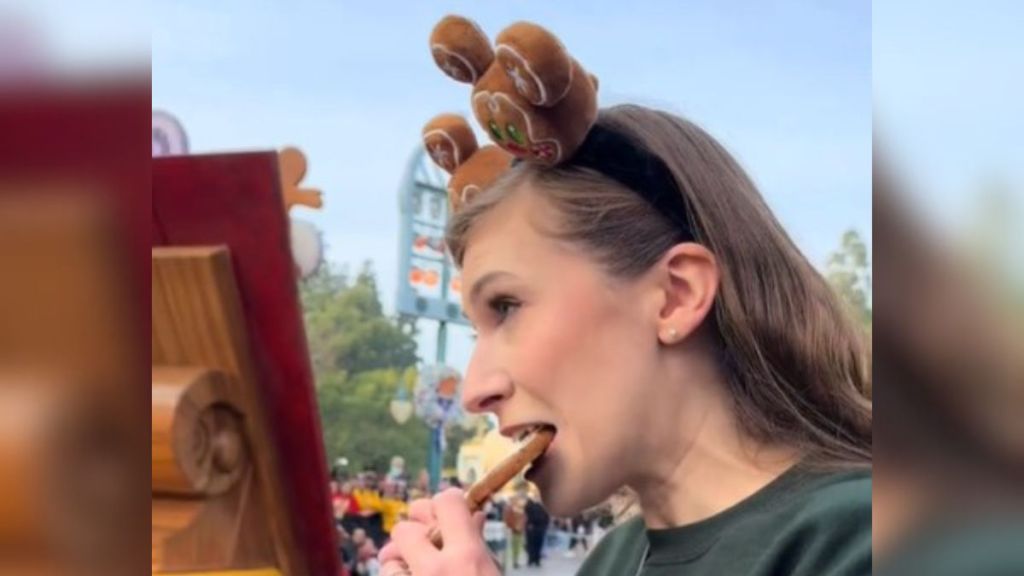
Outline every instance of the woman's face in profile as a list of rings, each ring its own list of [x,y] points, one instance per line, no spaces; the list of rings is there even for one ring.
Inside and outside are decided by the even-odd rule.
[[[501,433],[515,437],[528,424],[553,424],[559,432],[545,456],[527,477],[539,487],[546,506],[556,515],[569,515],[600,502],[627,480],[631,465],[636,465],[636,438],[642,433],[648,406],[658,400],[652,386],[658,364],[657,321],[659,302],[650,280],[621,281],[610,278],[594,260],[579,248],[540,233],[554,224],[549,206],[532,191],[521,190],[478,220],[469,236],[463,262],[464,308],[477,329],[477,341],[465,380],[464,405],[472,412],[492,412],[499,418]]]

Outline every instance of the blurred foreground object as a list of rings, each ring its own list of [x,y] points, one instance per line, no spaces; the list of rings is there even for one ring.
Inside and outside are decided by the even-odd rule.
[[[874,542],[878,574],[979,575],[1024,574],[1024,404],[1024,341],[1021,337],[1024,291],[1005,270],[986,268],[953,243],[954,233],[939,234],[923,225],[906,196],[899,191],[899,176],[876,160],[874,204],[874,229],[878,320],[874,326],[875,408]]]
[[[1024,130],[1021,26],[1024,4],[1010,0],[995,0],[983,3],[875,2],[872,12],[872,93],[875,123],[874,206],[875,319],[873,329],[875,436],[873,531],[877,575],[1024,575],[1024,280],[1024,152],[1021,135]]]
[[[152,567],[154,573],[228,571],[242,569],[268,569],[288,576],[337,575],[337,549],[327,490],[328,478],[308,354],[297,293],[295,268],[276,152],[156,158],[153,163],[152,313],[153,518]]]
[[[151,512],[150,570],[158,573],[225,572],[248,567],[268,574],[336,576],[337,556],[327,491],[327,474],[296,287],[296,272],[275,152],[200,157],[178,156],[152,161],[144,140],[153,130],[148,76],[67,83],[49,80],[4,87],[0,95],[0,452],[0,575],[69,574],[137,575],[145,573],[147,505]]]
[[[103,81],[40,79],[32,83],[4,85],[0,92],[0,574],[136,574],[145,561],[146,486],[145,405],[147,400],[144,338],[149,318],[147,248],[150,199],[148,156],[144,146],[150,102],[149,77],[119,77]]]

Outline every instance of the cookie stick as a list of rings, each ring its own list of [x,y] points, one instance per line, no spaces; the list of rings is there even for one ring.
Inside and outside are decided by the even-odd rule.
[[[464,496],[471,514],[480,510],[488,499],[512,479],[527,466],[543,454],[554,438],[555,432],[551,426],[541,426],[530,433],[523,446],[507,457],[481,479],[470,487]],[[444,545],[440,530],[435,526],[429,531],[428,536],[432,544],[439,549]]]

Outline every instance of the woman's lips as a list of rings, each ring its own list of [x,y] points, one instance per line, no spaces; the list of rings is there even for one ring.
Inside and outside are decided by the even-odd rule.
[[[524,475],[528,480],[540,473],[545,466],[553,457],[553,450],[554,446],[557,441],[557,433],[554,438],[548,446],[544,453],[533,461],[527,469]]]
[[[533,480],[541,471],[546,463],[548,456],[546,452],[544,455],[533,461],[526,471],[524,477],[529,480]]]

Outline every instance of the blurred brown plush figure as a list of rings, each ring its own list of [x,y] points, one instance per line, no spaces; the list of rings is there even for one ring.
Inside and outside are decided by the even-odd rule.
[[[874,183],[874,229],[876,278],[882,279],[875,302],[878,320],[874,327],[875,401],[877,408],[875,424],[874,546],[878,574],[1024,574],[1024,556],[1018,546],[1024,536],[1024,524],[1018,516],[1024,505],[1024,367],[1020,338],[1013,338],[1013,306],[1004,301],[974,265],[946,247],[946,239],[935,235],[914,218],[911,206],[898,191],[895,177],[876,160]]]

